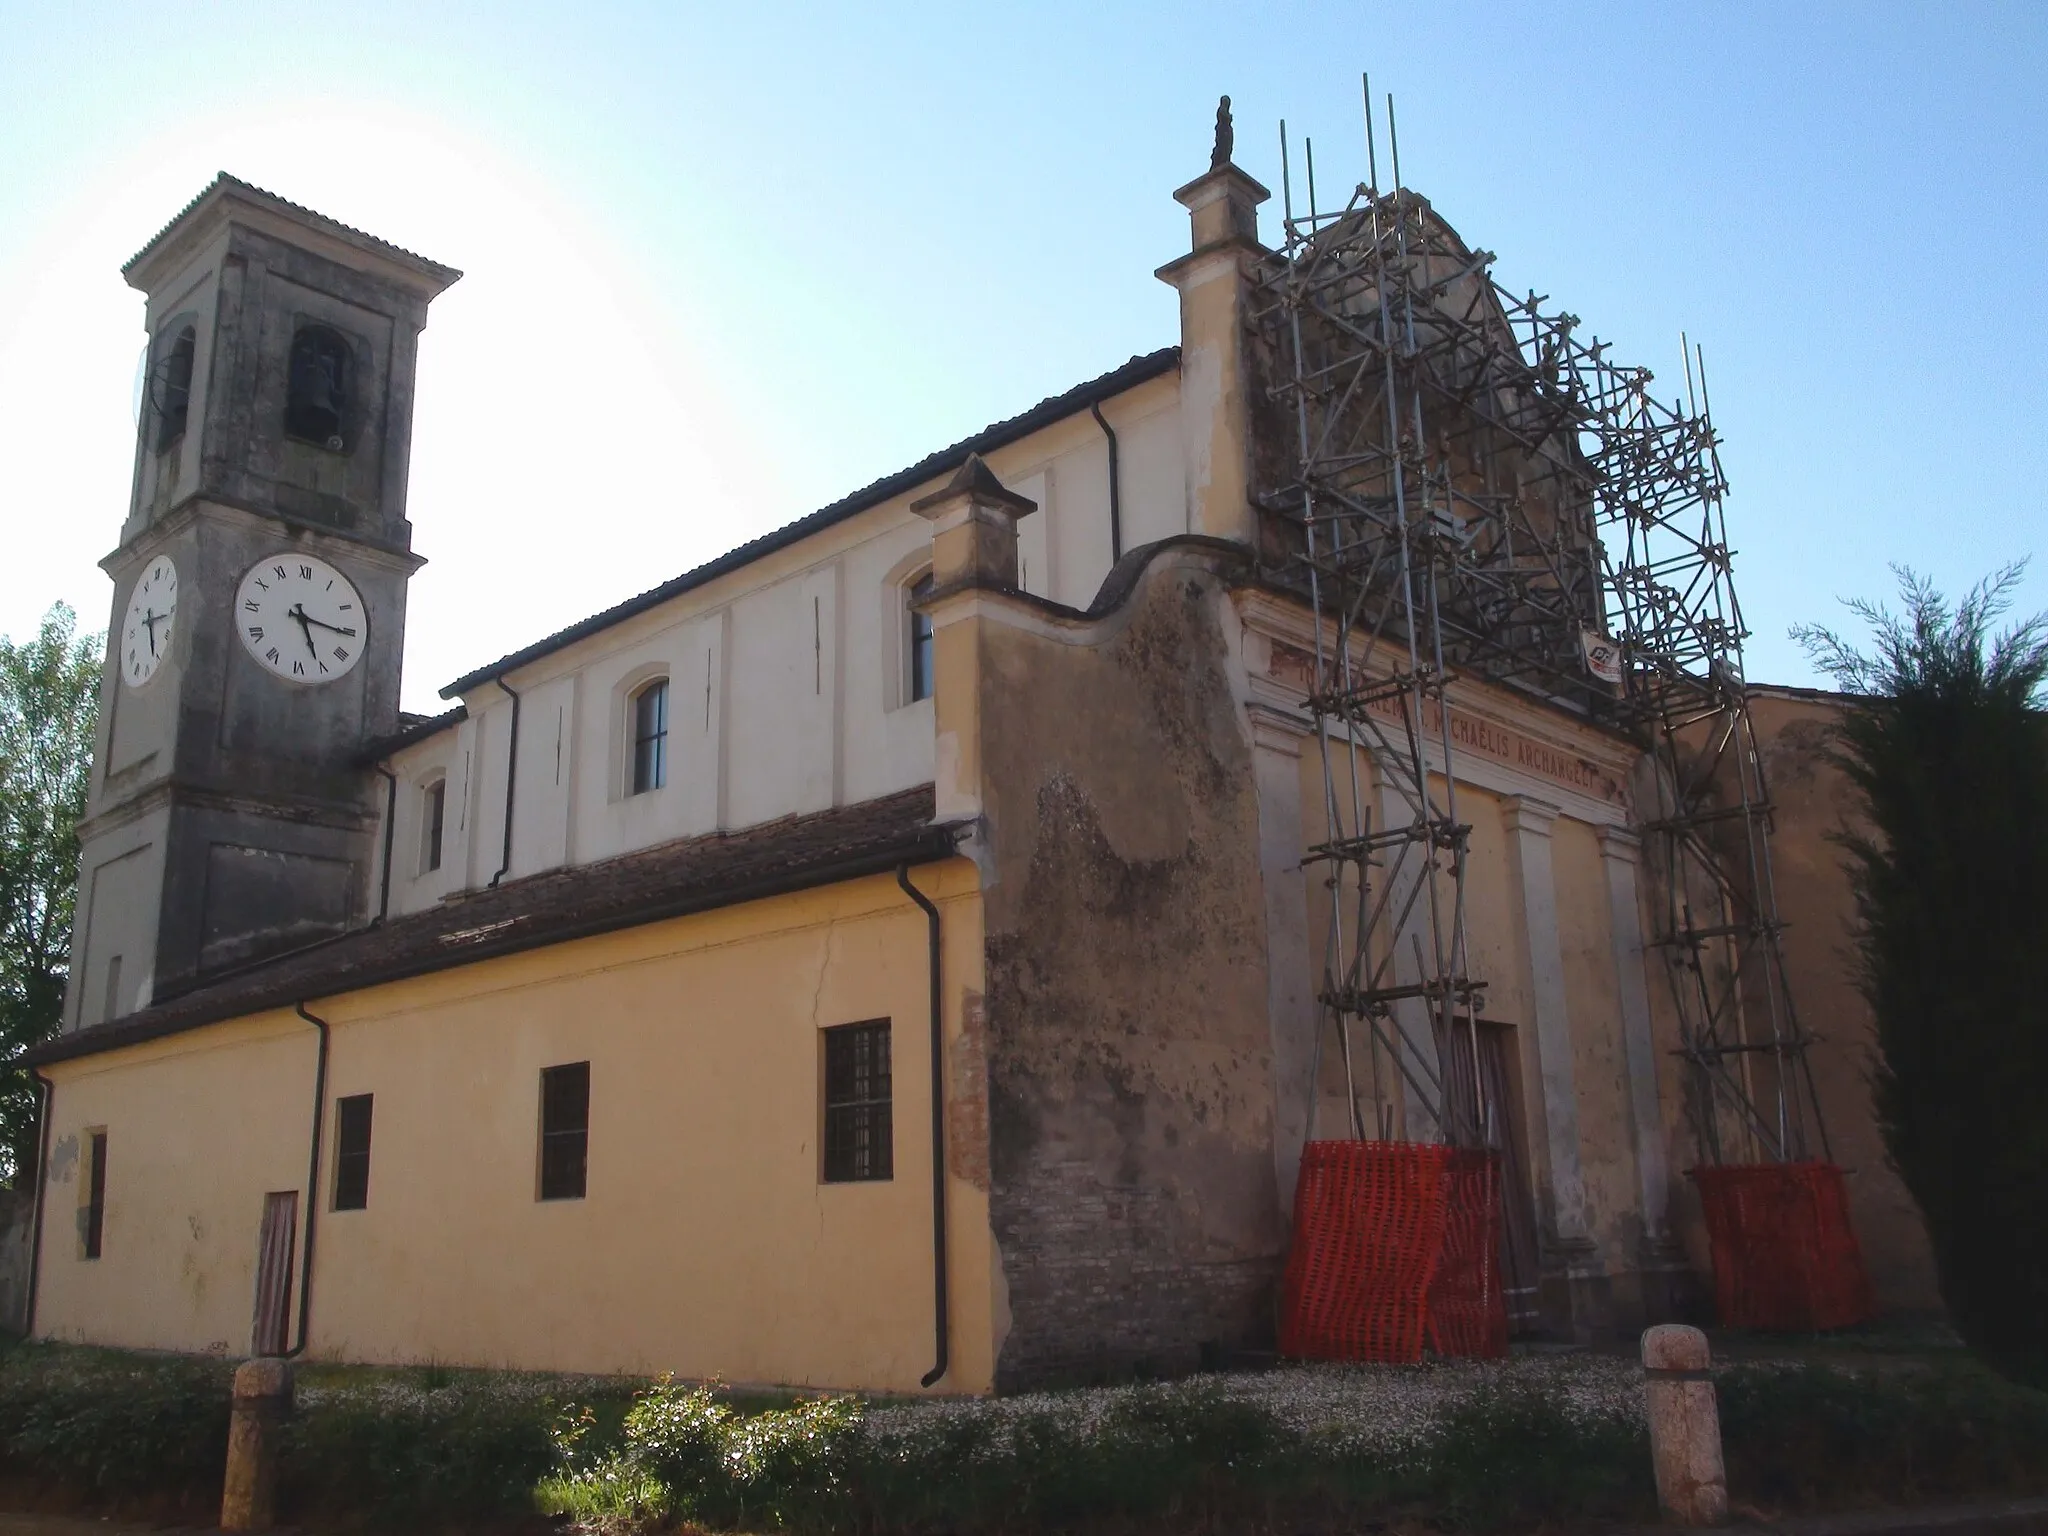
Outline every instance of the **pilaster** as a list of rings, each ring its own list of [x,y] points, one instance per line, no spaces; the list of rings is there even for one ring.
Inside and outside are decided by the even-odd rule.
[[[1677,1315],[1682,1305],[1681,1291],[1689,1281],[1684,1254],[1670,1223],[1670,1172],[1649,996],[1637,872],[1642,852],[1638,835],[1619,826],[1595,829],[1608,891],[1612,951],[1617,984],[1643,1225],[1640,1265],[1643,1321],[1651,1324]]]
[[[911,510],[931,521],[933,533],[932,590],[921,605],[933,624],[936,815],[942,820],[979,817],[983,809],[981,736],[983,703],[981,625],[975,594],[982,591],[1015,592],[1018,578],[1018,519],[1035,509],[1035,503],[1004,488],[979,455],[971,455],[944,488],[913,503]]]
[[[1552,831],[1560,809],[1534,797],[1516,796],[1503,799],[1503,819],[1510,838],[1511,861],[1519,881],[1537,1039],[1546,1139],[1550,1199],[1546,1288],[1548,1309],[1578,1337],[1585,1338],[1604,1329],[1608,1304],[1603,1266],[1592,1234],[1583,1176],[1571,1022],[1566,991],[1552,852]]]
[[[1257,240],[1257,208],[1272,194],[1226,159],[1175,192],[1175,199],[1190,211],[1191,253],[1157,270],[1157,275],[1179,291],[1181,302],[1180,406],[1188,491],[1189,531],[1250,544],[1255,536],[1251,491],[1250,391],[1245,351],[1245,313],[1253,260],[1262,252]]]
[[[1304,840],[1300,760],[1305,734],[1301,722],[1267,705],[1249,705],[1259,812],[1260,863],[1266,914],[1269,1024],[1271,1038],[1274,1108],[1274,1165],[1281,1210],[1290,1213],[1302,1146],[1307,1136],[1316,1084],[1311,1081],[1317,1025],[1306,877],[1302,862]]]

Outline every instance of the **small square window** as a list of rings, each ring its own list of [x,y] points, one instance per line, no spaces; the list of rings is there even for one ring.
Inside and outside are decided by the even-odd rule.
[[[588,1061],[549,1067],[541,1073],[540,1200],[583,1199],[586,1192],[589,1113],[589,1065]]]
[[[887,1181],[893,1177],[893,1145],[890,1023],[885,1020],[830,1028],[824,1031],[825,1076],[823,1177],[825,1182]]]
[[[363,1094],[337,1099],[336,1174],[333,1207],[336,1211],[366,1209],[369,1188],[373,1095]]]

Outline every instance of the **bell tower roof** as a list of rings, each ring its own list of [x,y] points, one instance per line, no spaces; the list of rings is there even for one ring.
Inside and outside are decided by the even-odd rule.
[[[131,286],[149,293],[224,225],[231,222],[252,226],[317,251],[340,265],[383,278],[430,300],[458,280],[462,273],[256,187],[222,171],[214,180],[121,268],[123,277]]]

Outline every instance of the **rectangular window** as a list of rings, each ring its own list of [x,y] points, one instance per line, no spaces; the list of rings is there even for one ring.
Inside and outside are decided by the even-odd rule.
[[[82,1216],[83,1258],[96,1261],[102,1256],[105,1204],[107,1148],[108,1137],[105,1129],[89,1132],[87,1140],[88,1167],[86,1171],[86,1202]]]
[[[373,1094],[363,1094],[338,1098],[336,1105],[336,1165],[333,1207],[336,1211],[366,1209],[369,1189]]]
[[[913,702],[932,697],[934,689],[934,631],[929,617],[912,609],[909,616],[909,700]],[[927,574],[916,582],[909,590],[908,601],[914,605],[929,596],[933,587],[933,578]]]
[[[893,1177],[890,1023],[885,1020],[830,1028],[824,1031],[824,1181],[831,1182],[887,1180]]]
[[[423,824],[421,858],[421,873],[437,871],[442,865],[446,796],[446,778],[434,782],[424,790]]]
[[[586,1194],[587,1146],[589,1119],[589,1065],[588,1061],[549,1067],[541,1073],[540,1200],[581,1199]]]
[[[660,788],[665,784],[668,684],[665,678],[648,684],[633,697],[633,750],[632,793],[637,794]]]

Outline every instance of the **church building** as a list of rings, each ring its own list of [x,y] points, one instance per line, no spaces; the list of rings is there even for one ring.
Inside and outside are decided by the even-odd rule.
[[[418,337],[455,271],[222,174],[122,269],[146,298],[150,359],[129,511],[104,567],[115,587],[63,1034],[31,1056],[45,1093],[30,1331],[38,1338],[179,1351],[647,1374],[907,1393],[967,1393],[1271,1353],[1303,1140],[1340,1133],[1347,1089],[1320,1038],[1330,892],[1310,852],[1337,837],[1308,698],[1319,613],[1268,566],[1267,444],[1248,320],[1266,191],[1220,154],[1181,191],[1193,239],[1158,275],[1180,294],[1179,339],[447,685],[442,715],[400,712],[400,659],[416,540],[406,491]],[[1643,745],[1607,720],[1529,688],[1462,675],[1449,685],[1465,905],[1506,1162],[1508,1307],[1521,1334],[1587,1339],[1700,1309],[1713,1287],[1643,829]],[[1840,795],[1819,750],[1834,704],[1825,694],[1751,690],[1770,773],[1789,982],[1817,1032],[1813,1070],[1881,1303],[1931,1305],[1932,1276],[1912,1207],[1883,1163],[1861,1074],[1868,1027],[1841,958],[1849,897],[1830,844]],[[1424,1119],[1394,1082],[1372,1091],[1411,1135]]]

